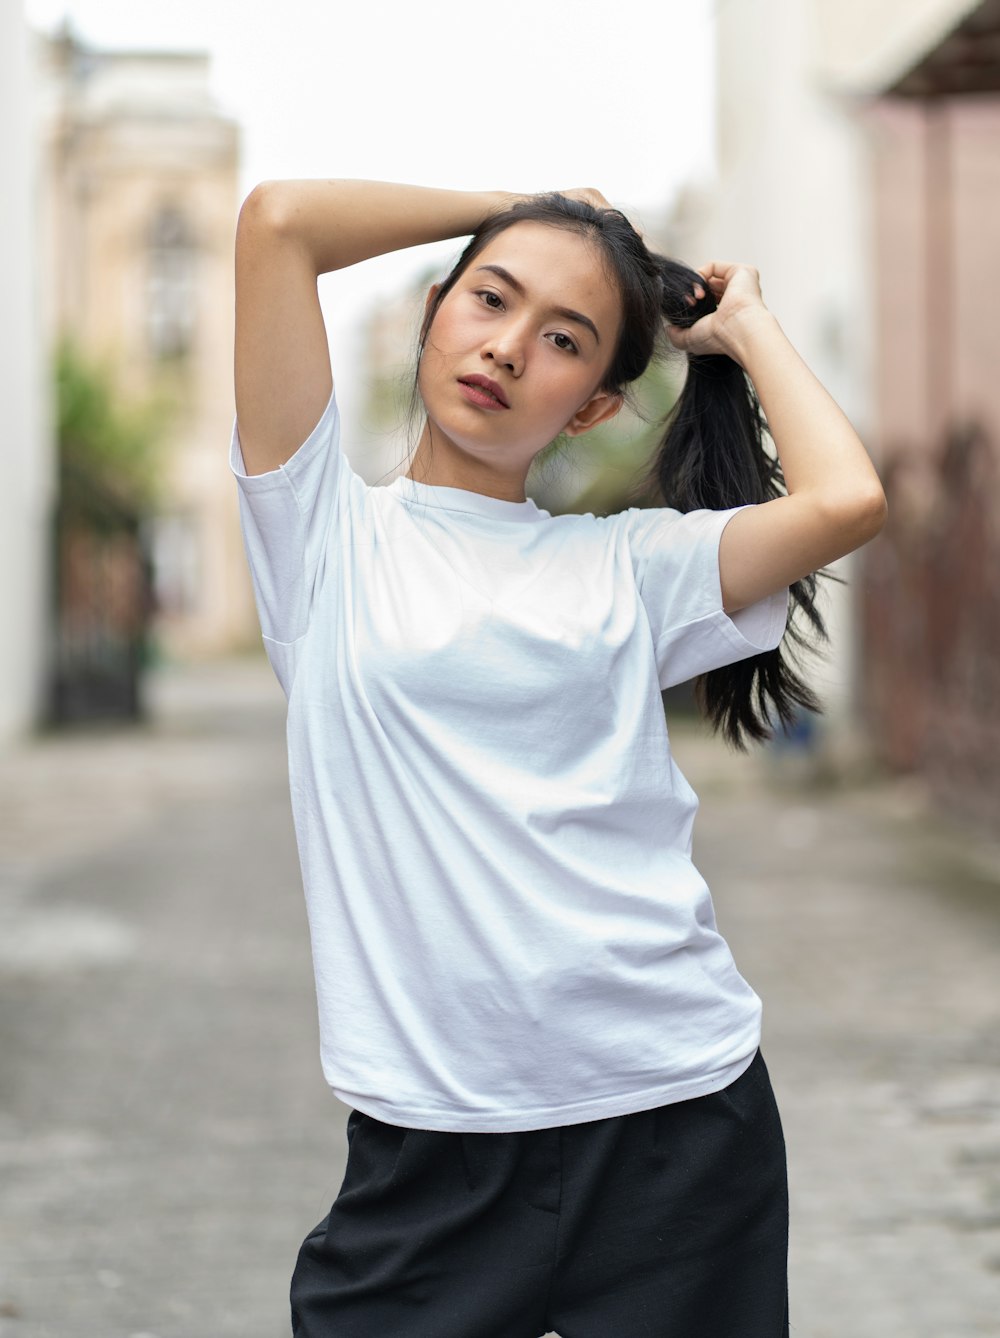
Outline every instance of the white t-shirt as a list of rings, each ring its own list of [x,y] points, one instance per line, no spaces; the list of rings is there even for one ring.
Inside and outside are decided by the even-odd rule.
[[[619,515],[552,515],[538,506],[398,477],[386,487],[365,484],[340,449],[337,402],[333,393],[319,423],[292,457],[275,471],[247,476],[234,421],[228,462],[238,482],[242,528],[267,654],[288,700],[287,735],[291,800],[310,928],[325,1078],[341,1101],[387,1123],[436,1130],[514,1132],[625,1114],[719,1090],[746,1070],[760,1041],[760,1000],[738,972],[716,925],[709,890],[690,858],[697,798],[671,757],[660,689],[777,645],[786,626],[787,590],[729,616],[722,610],[717,548],[729,511],[630,508]]]

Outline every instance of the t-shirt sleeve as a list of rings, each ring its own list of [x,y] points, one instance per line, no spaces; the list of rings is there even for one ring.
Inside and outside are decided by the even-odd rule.
[[[340,418],[334,390],[312,432],[289,459],[274,470],[252,475],[247,473],[240,443],[238,423],[234,418],[228,462],[238,484],[241,527],[264,643],[290,644],[305,635],[313,603],[329,553],[332,531],[346,502],[352,470],[340,447]]]
[[[789,600],[787,587],[729,615],[723,610],[718,548],[725,525],[743,506],[723,510],[701,509],[683,513],[672,508],[630,508],[624,513],[637,586],[650,623],[660,687],[665,689],[709,671],[778,647],[786,628]]]

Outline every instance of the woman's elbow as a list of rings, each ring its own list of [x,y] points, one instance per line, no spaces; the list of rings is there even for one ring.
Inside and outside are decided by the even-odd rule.
[[[281,180],[267,179],[256,184],[245,198],[241,206],[239,218],[241,223],[245,224],[252,221],[257,224],[265,222],[275,226],[281,215],[282,199]]]
[[[845,553],[860,547],[872,540],[881,532],[887,520],[888,510],[886,495],[880,484],[876,485],[852,496],[828,503],[827,512],[828,523],[839,535]]]
[[[860,522],[864,527],[866,534],[865,542],[873,538],[884,528],[888,515],[888,507],[886,495],[880,484],[876,484],[862,502],[860,509]]]

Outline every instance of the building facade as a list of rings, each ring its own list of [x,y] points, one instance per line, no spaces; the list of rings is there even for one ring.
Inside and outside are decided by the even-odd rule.
[[[995,825],[1000,797],[1000,520],[1000,261],[995,240],[1000,233],[1000,2],[955,5],[899,65],[883,67],[866,109],[873,224],[871,245],[875,327],[875,425],[891,513],[885,532],[865,551],[864,609],[868,648],[865,705],[869,733],[889,766],[924,774],[942,807]]]
[[[112,366],[119,391],[126,401],[157,394],[170,408],[164,455],[164,502],[147,524],[146,542],[152,561],[155,641],[166,656],[208,656],[260,641],[225,452],[233,417],[233,244],[238,208],[239,127],[218,108],[210,90],[209,56],[199,52],[103,51],[90,48],[65,27],[51,37],[37,36],[36,61],[43,108],[41,153],[45,177],[40,232],[46,281],[43,306],[44,338],[51,349],[60,333],[70,333],[86,353]]]

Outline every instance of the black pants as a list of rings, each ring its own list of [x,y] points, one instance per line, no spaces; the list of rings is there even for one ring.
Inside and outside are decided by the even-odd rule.
[[[328,1216],[307,1236],[299,1251],[290,1289],[294,1338],[537,1338],[552,1329],[563,1338],[786,1338],[788,1201],[784,1138],[765,1063],[758,1053],[748,1071],[722,1092],[626,1116],[530,1132],[466,1134],[403,1129],[352,1111],[348,1123],[349,1152],[345,1180]]]

